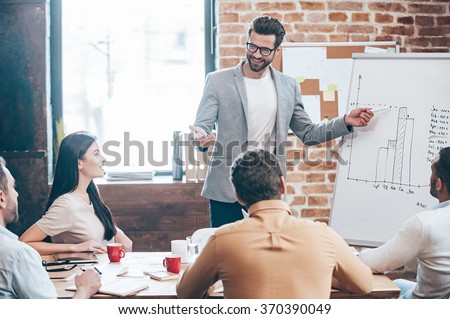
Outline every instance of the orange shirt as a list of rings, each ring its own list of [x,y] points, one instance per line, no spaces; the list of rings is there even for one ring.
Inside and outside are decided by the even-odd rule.
[[[223,282],[225,298],[318,298],[322,299],[330,297],[332,276],[339,280],[343,288],[349,292],[358,293],[367,293],[372,290],[373,280],[371,270],[354,255],[345,241],[326,224],[293,217],[290,213],[289,206],[281,200],[259,201],[249,208],[249,218],[220,227],[209,240],[194,263],[185,270],[177,285],[178,298],[199,298],[205,295],[209,287],[219,279]]]

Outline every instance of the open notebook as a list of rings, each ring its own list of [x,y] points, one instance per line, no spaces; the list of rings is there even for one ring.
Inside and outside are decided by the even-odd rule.
[[[141,281],[118,279],[114,279],[116,280],[102,281],[102,285],[98,292],[99,293],[112,295],[122,297],[132,295],[136,293],[149,287],[148,284]],[[65,288],[65,290],[76,291],[76,285],[72,285]]]

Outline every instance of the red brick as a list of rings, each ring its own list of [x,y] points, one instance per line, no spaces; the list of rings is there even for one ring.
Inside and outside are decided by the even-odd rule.
[[[249,2],[242,1],[238,2],[229,2],[219,1],[219,11],[220,13],[229,12],[235,12],[250,11],[252,8],[252,4]]]
[[[432,37],[430,41],[432,47],[438,47],[440,46],[445,47],[449,47],[450,45],[450,38],[445,36],[443,37]]]
[[[261,3],[256,3],[256,11],[265,11],[269,10],[284,11],[296,11],[297,9],[296,4],[293,2],[259,2]]]
[[[392,41],[393,39],[393,37],[389,35],[385,35],[381,36],[377,36],[375,37],[375,41]]]
[[[337,32],[348,33],[358,33],[371,34],[375,32],[375,28],[373,26],[365,25],[341,25],[337,26]]]
[[[370,20],[370,14],[364,13],[353,13],[352,16],[352,22],[369,22]]]
[[[320,160],[316,160],[318,161],[313,161],[307,162],[301,161],[299,165],[298,164],[299,171],[318,171],[335,170],[337,166],[336,162],[327,162]]]
[[[415,24],[418,26],[434,26],[434,17],[426,16],[416,16],[415,20]]]
[[[288,13],[284,15],[284,21],[287,22],[303,22],[304,20],[304,15],[303,13],[299,13],[295,12],[296,13]]]
[[[348,42],[349,37],[347,36],[349,35],[342,34],[344,35],[338,34],[333,34],[331,35],[330,36],[330,41],[333,42]]]
[[[325,24],[299,24],[300,25],[295,25],[294,27],[297,32],[316,32],[331,33],[335,31],[335,27],[333,25]]]
[[[330,215],[330,209],[320,209],[316,208],[312,209],[306,208],[301,210],[301,216],[305,218],[322,217],[329,217]]]
[[[219,50],[219,55],[223,57],[232,56],[244,56],[245,54],[245,49],[242,47],[238,47],[232,46],[234,47],[220,47]]]
[[[305,147],[304,151],[304,155],[305,161],[311,160],[314,161],[318,159],[326,160],[327,151],[324,149],[319,149],[312,147]]]
[[[407,11],[405,7],[401,4],[397,3],[379,2],[375,2],[371,3],[368,3],[368,6],[369,10],[375,11],[392,12],[405,12]]]
[[[312,194],[329,194],[333,193],[334,188],[334,184],[317,184],[313,185],[305,185],[301,187],[302,194],[303,193],[307,195]]]
[[[350,38],[351,42],[363,42],[370,41],[371,39],[369,35],[365,35],[353,34],[349,36],[351,37]]]
[[[329,206],[329,198],[325,196],[309,196],[308,199],[308,206]]]
[[[302,173],[290,173],[288,174],[287,175],[287,181],[288,183],[292,183],[305,182],[306,180],[306,174]]]
[[[219,32],[221,35],[226,34],[246,34],[247,30],[247,26],[242,24],[220,24],[219,28]]]
[[[229,12],[231,13],[224,13],[219,15],[219,19],[220,23],[230,23],[237,22],[239,21],[239,17],[237,13],[233,13]]]
[[[445,36],[446,34],[445,28],[441,27],[420,27],[418,31],[418,35],[421,36]]]
[[[414,24],[414,18],[411,16],[406,16],[402,17],[398,17],[397,20],[398,23],[407,24]]]
[[[410,51],[408,52],[420,52],[418,53],[424,52],[422,53],[431,52],[439,53],[441,52],[445,53],[449,52],[449,48],[410,48]]]
[[[390,14],[385,14],[377,13],[375,16],[375,22],[384,24],[385,23],[392,23],[393,21],[393,16]]]
[[[335,182],[336,178],[336,173],[329,173],[328,176],[328,180],[333,183]]]
[[[219,45],[241,45],[241,36],[237,35],[226,35],[222,36],[219,36]]]
[[[239,22],[242,23],[246,23],[244,24],[249,25],[252,20],[257,17],[261,15],[260,14],[255,12],[251,12],[243,14],[240,11],[239,16]]]
[[[347,21],[348,17],[346,13],[340,12],[332,12],[330,13],[329,14],[329,21],[336,22],[343,22]]]
[[[299,160],[304,158],[304,152],[302,150],[288,149],[287,151],[286,158],[289,160]]]
[[[306,175],[306,182],[311,183],[324,182],[325,180],[325,175],[321,173],[311,173]]]
[[[314,34],[308,33],[305,37],[305,41],[308,42],[326,42],[327,40],[327,36],[323,34]]]
[[[406,39],[406,44],[409,46],[415,46],[426,47],[430,45],[431,37],[414,37],[416,38],[412,38]]]
[[[301,206],[305,205],[306,201],[306,197],[304,196],[294,196],[294,198],[292,202],[289,204],[292,206],[303,205]]]
[[[448,16],[439,17],[435,18],[437,19],[437,24],[440,25],[450,25],[450,15],[446,15]]]
[[[295,194],[295,187],[290,185],[287,185],[287,194]]]
[[[300,1],[301,10],[303,11],[310,10],[325,10],[325,3],[321,2],[312,2]]]
[[[310,13],[306,15],[306,21],[310,23],[322,23],[327,21],[327,15],[322,13]]]
[[[411,13],[434,14],[445,14],[446,12],[446,6],[442,4],[419,4],[413,3],[415,4],[409,4],[408,7],[408,12]]]
[[[288,139],[286,142],[286,147],[290,148],[294,146],[294,141]]]
[[[382,28],[382,33],[385,34],[395,35],[395,34],[399,35],[403,35],[412,36],[414,33],[414,29],[413,27],[399,26],[393,26],[391,27],[387,26]]]
[[[333,2],[328,2],[328,8],[329,10],[346,11],[362,11],[363,7],[363,3],[359,2],[343,1],[331,1]]]
[[[286,38],[286,42],[304,42],[305,40],[305,34],[301,33],[297,33],[293,34],[288,34]]]
[[[429,53],[427,52],[434,53],[447,53],[449,52],[449,48],[410,48],[409,52],[418,52]]]

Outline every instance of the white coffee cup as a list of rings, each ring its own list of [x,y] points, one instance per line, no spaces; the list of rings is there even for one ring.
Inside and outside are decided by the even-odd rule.
[[[181,256],[181,261],[182,263],[186,263],[188,260],[188,247],[187,240],[172,240],[171,243],[171,253],[173,254],[177,254]]]

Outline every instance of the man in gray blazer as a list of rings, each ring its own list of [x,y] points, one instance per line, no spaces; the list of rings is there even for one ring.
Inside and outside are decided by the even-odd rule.
[[[202,192],[202,196],[210,200],[211,227],[217,227],[243,218],[242,207],[237,201],[230,179],[230,168],[235,158],[241,153],[250,148],[266,148],[275,154],[286,174],[286,143],[289,127],[303,143],[310,145],[316,144],[345,135],[353,131],[353,126],[366,126],[374,114],[369,108],[358,108],[347,114],[325,123],[313,124],[304,109],[298,85],[296,80],[275,70],[270,65],[274,58],[281,50],[280,46],[285,34],[284,28],[278,20],[267,16],[261,16],[254,19],[249,27],[246,48],[246,59],[233,68],[212,72],[207,75],[204,91],[197,113],[194,126],[191,126],[193,143],[200,151],[206,151],[210,145],[215,144],[208,166],[208,172]],[[217,134],[210,134],[214,128]]]

